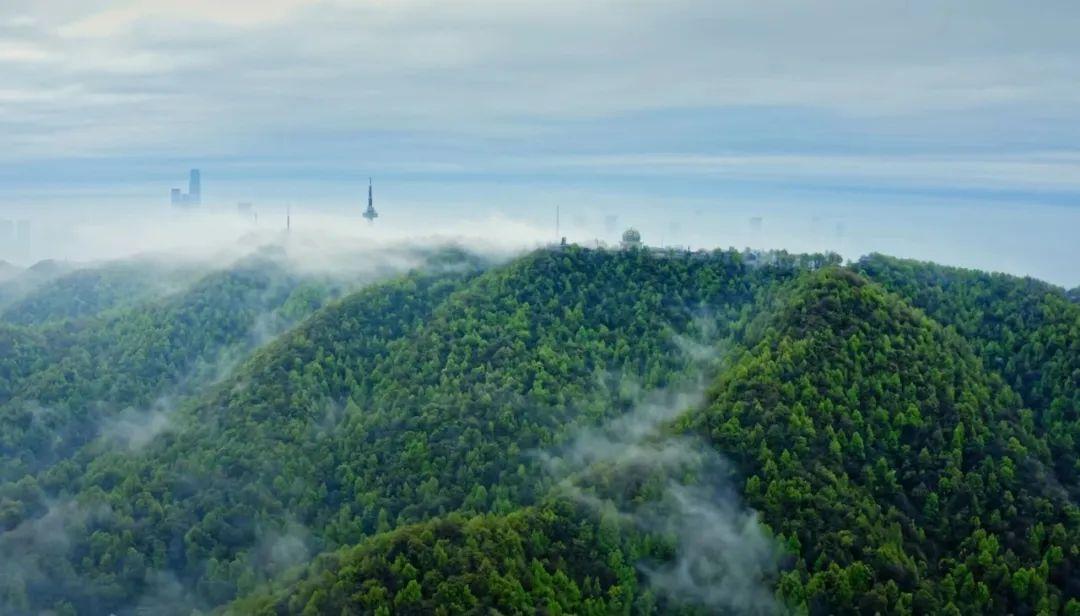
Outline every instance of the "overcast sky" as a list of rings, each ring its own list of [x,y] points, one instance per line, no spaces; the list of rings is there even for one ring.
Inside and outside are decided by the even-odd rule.
[[[1079,223],[1080,196],[1080,3],[1070,0],[1025,3],[1013,1],[791,2],[708,0],[548,2],[439,2],[333,0],[5,0],[0,10],[0,206],[21,212],[72,203],[128,200],[164,206],[170,185],[182,185],[188,166],[202,167],[208,202],[343,202],[354,198],[369,175],[376,176],[386,205],[399,201],[402,209],[481,203],[513,216],[517,209],[604,205],[604,219],[621,202],[630,221],[636,211],[674,202],[697,210],[724,207],[829,207],[902,208],[905,202],[924,207],[1012,207],[1002,215],[1050,207],[1055,228]],[[1080,257],[1064,244],[1046,258]],[[1063,284],[1074,269],[1052,274]]]

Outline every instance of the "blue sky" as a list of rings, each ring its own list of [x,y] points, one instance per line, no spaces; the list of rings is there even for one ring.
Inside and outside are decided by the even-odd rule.
[[[772,245],[801,238],[768,233],[784,226],[827,224],[839,245],[835,228],[861,228],[857,221],[879,219],[879,228],[848,252],[884,247],[903,254],[1047,277],[1061,284],[1080,284],[1080,252],[1060,229],[1080,225],[1080,36],[1080,3],[1062,1],[1039,2],[1038,10],[1018,2],[698,1],[647,2],[417,2],[282,0],[7,0],[0,12],[0,215],[45,219],[62,207],[88,214],[120,203],[147,210],[165,206],[169,186],[182,184],[187,167],[202,168],[209,208],[251,199],[268,210],[290,203],[347,212],[369,175],[375,176],[386,215],[425,217],[448,210],[491,213],[545,224],[555,204],[566,210],[570,232],[585,238],[613,215],[672,242],[749,241]],[[925,245],[934,230],[911,226],[927,207],[952,225],[996,225],[956,234],[975,244]],[[768,213],[764,237],[725,236],[733,222]],[[902,228],[908,243],[872,240]],[[699,211],[727,220],[703,229]]]

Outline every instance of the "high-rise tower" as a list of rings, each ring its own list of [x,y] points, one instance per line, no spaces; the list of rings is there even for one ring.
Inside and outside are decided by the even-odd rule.
[[[193,169],[190,171],[188,199],[190,205],[201,205],[201,174],[199,169]]]
[[[189,173],[189,180],[188,191],[186,194],[179,188],[172,188],[170,192],[170,197],[171,203],[175,206],[196,206],[201,204],[201,174],[199,169],[191,169]]]
[[[369,186],[368,205],[366,210],[362,216],[372,223],[374,219],[378,217],[378,213],[373,206],[373,188],[371,178],[369,178]]]

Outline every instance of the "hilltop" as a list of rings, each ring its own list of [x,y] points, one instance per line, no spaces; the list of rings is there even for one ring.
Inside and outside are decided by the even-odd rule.
[[[17,322],[0,329],[3,466],[0,604],[9,612],[186,613],[193,609],[269,613],[525,611],[540,604],[551,613],[671,612],[1052,613],[1080,608],[1080,531],[1076,492],[1080,307],[1059,288],[1034,281],[873,256],[845,267],[834,256],[773,253],[766,260],[739,252],[605,251],[565,246],[494,263],[457,250],[434,252],[416,267],[350,289],[316,284],[270,259],[253,259],[182,285],[169,294],[121,302],[96,273],[56,279],[44,299],[20,303]],[[62,289],[67,285],[103,299],[94,310],[69,312]],[[730,533],[682,535],[687,519]]]

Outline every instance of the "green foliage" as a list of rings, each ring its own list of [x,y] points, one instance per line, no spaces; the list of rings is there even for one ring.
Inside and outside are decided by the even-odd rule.
[[[815,613],[1071,613],[1080,594],[1080,512],[1076,508],[1078,307],[1059,290],[1040,283],[873,257],[847,270],[829,255],[592,251],[571,246],[531,254],[483,272],[461,253],[434,254],[425,268],[330,302],[334,288],[259,263],[215,274],[174,297],[41,326],[0,326],[0,526],[0,607],[12,613],[188,612],[221,608],[234,613],[669,613],[694,607],[650,590],[638,565],[674,557],[669,540],[598,521],[596,512],[552,500],[552,480],[535,454],[626,412],[644,393],[682,383],[698,374],[701,357],[722,356],[706,402],[669,428],[700,433],[733,463],[743,495],[788,554],[775,589],[794,610]],[[165,429],[140,448],[119,450],[93,429],[125,407],[146,408],[165,392],[184,392]],[[646,498],[664,479],[650,476],[609,479],[630,498]],[[303,322],[251,354],[251,333],[269,322],[270,335]],[[59,298],[34,314],[79,315]]]
[[[1070,301],[1061,289],[1035,280],[947,267],[874,255],[861,260],[859,266],[868,276],[901,295],[941,324],[953,327],[975,350],[986,369],[1000,375],[1023,400],[1030,413],[1021,418],[1027,426],[1046,439],[1057,480],[1071,489],[1074,498],[1080,497],[1080,304]]]
[[[260,341],[255,336],[260,326],[269,331],[283,329],[288,320],[274,311],[281,307],[288,308],[293,319],[303,315],[302,306],[290,304],[301,282],[271,261],[255,258],[204,278],[186,291],[170,298],[108,313],[95,318],[61,323],[37,329],[0,327],[0,409],[0,453],[6,460],[0,471],[0,480],[13,480],[64,459],[96,435],[102,422],[126,409],[148,409],[163,396],[179,396],[219,377],[222,367]]]
[[[1080,584],[1080,576],[1069,560],[1048,555],[1078,554],[1080,511],[1055,483],[1046,439],[1025,422],[1020,399],[997,377],[988,373],[955,331],[943,328],[880,287],[846,270],[828,270],[803,277],[756,345],[717,380],[706,414],[696,421],[748,476],[746,498],[775,532],[793,546],[794,566],[781,587],[789,601],[815,612],[939,613],[951,605],[969,613],[1020,613],[1042,603],[1058,610]]]
[[[20,268],[0,260],[0,308],[5,308],[32,293],[37,289],[55,279],[71,272],[74,266],[66,263],[52,260],[45,260],[25,269]]]
[[[0,404],[6,403],[14,394],[19,385],[27,376],[45,368],[45,342],[41,335],[26,329],[0,324]]]
[[[225,614],[370,613],[389,607],[401,614],[534,613],[538,608],[550,614],[620,614],[649,603],[652,594],[638,586],[633,566],[621,556],[623,547],[613,546],[609,552],[600,548],[597,526],[588,515],[559,505],[523,509],[507,515],[483,515],[469,518],[456,514],[372,537],[347,550],[318,557],[297,582],[268,589],[230,605]]]
[[[281,522],[282,511],[312,531],[307,548],[314,551],[350,544],[378,531],[454,511],[505,513],[544,494],[547,482],[530,450],[551,445],[575,425],[595,423],[627,407],[628,381],[659,388],[684,374],[691,362],[673,335],[701,336],[703,307],[709,307],[711,327],[723,328],[742,316],[756,294],[756,281],[792,275],[793,271],[746,271],[735,253],[659,259],[642,253],[603,253],[572,248],[559,252],[541,252],[476,277],[467,273],[420,274],[370,288],[327,308],[247,361],[236,373],[176,418],[176,428],[135,455],[89,448],[69,464],[59,465],[38,478],[51,497],[108,507],[112,515],[97,532],[106,548],[100,558],[73,558],[92,546],[80,536],[66,549],[74,585],[92,590],[107,580],[132,598],[148,590],[142,577],[127,577],[121,556],[132,550],[178,574],[209,602],[241,592],[247,577],[264,578],[277,570],[252,555]]]
[[[160,262],[145,260],[123,261],[98,267],[80,269],[45,282],[1,311],[0,320],[12,324],[28,326],[69,319],[83,318],[131,305],[181,289],[191,283],[200,270],[193,266],[175,266]]]

